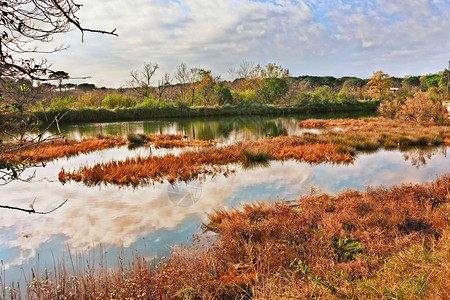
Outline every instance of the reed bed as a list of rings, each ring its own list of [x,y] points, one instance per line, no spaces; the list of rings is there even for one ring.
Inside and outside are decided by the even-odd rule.
[[[59,174],[59,180],[64,183],[70,180],[81,181],[88,185],[94,185],[102,183],[136,186],[156,181],[161,182],[165,180],[171,183],[178,181],[186,181],[198,178],[202,175],[210,175],[220,173],[226,175],[234,171],[232,164],[242,164],[248,161],[248,157],[245,152],[262,150],[268,153],[271,159],[282,160],[291,159],[311,163],[320,163],[324,162],[337,163],[352,163],[351,154],[342,152],[339,148],[330,143],[306,143],[302,137],[290,137],[282,136],[253,142],[239,142],[233,145],[204,148],[194,151],[186,151],[178,155],[168,154],[163,157],[157,156],[130,158],[123,161],[114,161],[103,163],[90,167],[83,167],[76,171],[68,171],[62,170]]]
[[[102,137],[98,138],[94,138],[84,139],[80,141],[76,140],[60,139],[44,143],[36,147],[25,148],[13,154],[3,154],[1,159],[9,159],[24,162],[40,162],[49,161],[58,158],[74,156],[85,153],[88,153],[93,151],[106,149],[125,145],[128,143],[126,138],[120,137]]]
[[[328,120],[322,119],[310,119],[301,121],[298,125],[303,128],[313,129],[318,128],[322,128],[345,127],[358,127],[365,126],[372,123],[378,123],[382,118],[366,118],[364,119],[332,119]]]
[[[170,148],[197,147],[201,147],[213,145],[218,142],[211,140],[206,141],[200,140],[190,141],[186,140],[187,136],[180,134],[162,134],[158,135],[132,134],[126,138],[122,137],[102,136],[92,138],[84,139],[80,141],[72,139],[58,139],[43,143],[37,146],[28,146],[23,144],[24,148],[13,153],[3,153],[0,159],[6,159],[10,161],[24,163],[41,162],[45,162],[64,157],[69,157],[92,152],[126,145],[135,146],[148,146],[152,145],[156,148]]]
[[[342,147],[347,151],[354,154],[360,151],[374,151],[383,148],[389,149],[394,148],[402,149],[414,146],[435,146],[444,144],[448,144],[450,137],[450,126],[446,125],[436,126],[438,125],[429,126],[425,126],[414,124],[401,123],[390,120],[379,118],[375,119],[373,118],[367,120],[366,124],[359,127],[351,127],[345,130],[339,131],[328,131],[320,134],[304,133],[304,138],[311,142],[315,142],[332,143]]]
[[[87,268],[84,274],[69,276],[61,269],[53,274],[37,274],[28,286],[29,299],[100,299],[323,299],[447,299],[450,292],[450,218],[450,175],[445,175],[427,184],[405,184],[387,188],[370,188],[364,192],[349,190],[336,195],[325,194],[304,196],[294,202],[258,203],[244,205],[241,209],[218,210],[208,215],[209,221],[202,226],[207,233],[194,237],[192,246],[174,249],[171,255],[160,262],[157,267],[137,256],[128,264],[121,263],[117,269],[98,273],[94,273],[95,267]],[[215,237],[209,239],[211,231]]]
[[[174,148],[195,147],[201,147],[212,146],[218,143],[217,141],[211,140],[195,140],[191,141],[181,140],[158,140],[153,142],[153,146],[156,148],[161,148],[170,149]]]

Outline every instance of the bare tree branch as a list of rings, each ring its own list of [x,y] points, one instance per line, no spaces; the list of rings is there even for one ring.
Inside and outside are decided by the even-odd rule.
[[[52,210],[41,212],[43,211],[36,211],[33,206],[33,204],[30,204],[30,209],[26,209],[18,207],[2,205],[0,205],[0,208],[3,209],[17,210],[20,211],[27,212],[30,214],[37,214],[44,215],[49,214],[55,211],[63,206],[68,200],[69,199],[66,199],[59,205],[53,209]]]

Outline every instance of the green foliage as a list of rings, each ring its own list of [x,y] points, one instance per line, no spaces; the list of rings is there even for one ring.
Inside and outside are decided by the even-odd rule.
[[[247,105],[256,102],[256,92],[253,90],[247,89],[249,90],[242,91],[244,92],[232,91],[231,93],[236,104],[242,104]]]
[[[179,108],[185,110],[183,109],[188,109],[190,105],[189,104],[188,102],[184,101],[181,99],[177,99],[175,102],[175,107]]]
[[[298,105],[303,105],[301,106],[312,104],[313,100],[313,96],[311,92],[301,92],[298,97],[298,99],[296,103]]]
[[[53,110],[67,110],[75,108],[76,100],[74,96],[71,95],[63,98],[57,98],[52,101],[48,107],[48,109]]]
[[[439,87],[444,88],[446,88],[450,83],[448,82],[450,77],[450,71],[446,69],[443,73],[440,80],[439,85]]]
[[[260,89],[258,94],[259,94],[263,103],[273,103],[279,100],[287,94],[289,88],[288,87],[286,79],[282,78],[275,77],[271,77],[264,80],[264,85]]]
[[[105,96],[105,97],[102,102],[102,105],[106,107],[111,109],[118,108],[127,108],[135,106],[137,104],[137,100],[135,98],[117,93],[112,93]]]
[[[233,104],[233,97],[231,92],[230,89],[221,82],[222,83],[217,84],[217,85],[214,90],[214,94],[217,96],[218,102],[219,105],[232,104]]]
[[[268,164],[269,161],[272,157],[268,150],[264,149],[244,149],[241,154],[244,167],[249,167]]]
[[[361,254],[363,253],[364,247],[357,241],[347,238],[342,239],[338,238],[334,238],[332,242],[334,250],[334,251],[338,256],[338,260],[339,262],[343,262],[353,260],[356,255]]]
[[[428,75],[427,75],[420,77],[421,86],[423,91],[425,91],[430,88],[433,87],[439,87],[439,82],[441,81],[442,75],[436,74],[430,74]]]
[[[153,96],[154,95],[150,95],[150,96],[144,98],[144,101],[136,105],[136,108],[156,108],[160,107],[160,102],[155,100]]]
[[[411,76],[403,79],[403,83],[402,85],[407,88],[415,87],[419,87],[420,85],[420,76]]]
[[[83,91],[92,91],[96,89],[96,88],[95,84],[83,83],[78,85],[77,84],[76,89]]]
[[[325,85],[316,89],[316,90],[313,95],[313,99],[315,99],[315,101],[319,101],[323,103],[328,103],[332,101],[332,97],[333,97],[332,93],[332,89],[327,85]]]
[[[340,103],[353,103],[357,102],[357,94],[351,88],[344,85],[341,89],[336,95],[336,101]]]
[[[407,99],[413,97],[415,93],[405,88],[400,88],[395,94],[396,98],[399,102],[404,103]]]
[[[344,87],[351,88],[359,88],[363,87],[367,84],[367,80],[358,78],[356,77],[342,77],[338,79],[339,82],[343,82],[342,86]]]

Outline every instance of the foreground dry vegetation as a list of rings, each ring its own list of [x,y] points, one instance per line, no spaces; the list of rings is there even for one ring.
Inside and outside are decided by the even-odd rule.
[[[204,231],[214,234],[204,234],[197,237],[192,246],[176,250],[156,266],[137,256],[128,265],[122,264],[112,272],[102,262],[96,267],[84,268],[71,277],[63,266],[54,272],[36,273],[27,288],[27,298],[42,299],[272,299],[448,299],[450,292],[450,218],[450,175],[445,175],[428,184],[420,185],[406,184],[389,188],[370,188],[365,192],[351,190],[335,195],[320,194],[302,197],[295,202],[257,203],[226,211],[221,210],[209,215],[209,220],[204,226]]]

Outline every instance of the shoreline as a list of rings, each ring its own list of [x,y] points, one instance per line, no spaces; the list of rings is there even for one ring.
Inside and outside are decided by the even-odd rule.
[[[168,106],[156,108],[121,108],[112,110],[103,108],[90,108],[79,110],[66,110],[50,111],[44,112],[40,111],[33,113],[37,118],[45,124],[49,124],[56,117],[64,114],[64,117],[58,123],[75,123],[117,121],[138,121],[158,119],[177,118],[221,117],[232,116],[252,116],[250,115],[268,116],[322,113],[359,112],[375,112],[380,102],[372,101],[360,102],[353,104],[327,104],[300,106],[296,105],[255,105],[249,106],[229,105],[217,107],[182,107]]]

